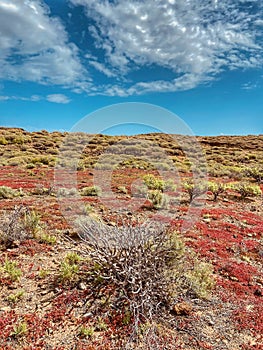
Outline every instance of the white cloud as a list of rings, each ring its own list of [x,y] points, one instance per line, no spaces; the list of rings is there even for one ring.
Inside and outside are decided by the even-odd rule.
[[[50,16],[49,8],[40,0],[18,0],[11,3],[7,0],[0,0],[0,79],[6,80],[25,81],[30,81],[47,84],[56,84],[68,86],[77,85],[79,80],[86,75],[78,57],[79,52],[77,48],[73,43],[69,43],[66,31],[60,21],[56,18]]]
[[[259,26],[263,26],[263,19],[258,19],[256,20],[255,20],[254,24],[258,25]]]
[[[47,101],[55,103],[66,104],[70,102],[70,99],[66,96],[62,94],[51,94],[46,97]]]
[[[225,69],[255,68],[262,66],[262,49],[259,38],[260,13],[262,9],[260,1],[230,0],[213,1],[209,0],[149,0],[142,1],[132,0],[118,0],[114,1],[104,0],[69,0],[75,5],[83,5],[88,17],[92,17],[95,22],[93,26],[87,25],[87,28],[93,36],[96,43],[96,47],[104,51],[104,58],[110,71],[118,71],[120,76],[124,76],[138,67],[162,67],[170,70],[173,76],[169,81],[161,80],[155,81],[154,75],[151,81],[139,81],[131,86],[127,84],[98,87],[100,93],[112,95],[126,95],[142,93],[152,91],[173,91],[193,88],[204,82],[214,79]],[[258,11],[252,10],[252,6],[258,6]]]
[[[38,95],[33,95],[29,97],[17,96],[14,95],[10,96],[0,95],[0,101],[8,101],[12,100],[23,101],[27,101],[36,102],[45,100],[49,102],[56,103],[66,104],[70,102],[71,101],[68,97],[63,94],[50,94],[45,97]]]
[[[14,1],[0,0],[0,80],[29,81],[49,85],[61,85],[77,93],[85,92],[91,95],[127,96],[152,92],[165,92],[191,89],[218,78],[223,70],[246,69],[261,67],[263,62],[262,53],[262,0],[158,0],[68,0],[75,6],[82,5],[87,15],[87,25],[81,32],[80,41],[92,35],[95,48],[84,55],[76,45],[69,41],[69,36],[61,21],[53,16],[44,0],[18,0]],[[18,99],[35,101],[42,100],[58,103],[66,103],[70,101],[64,94],[53,94],[46,97],[33,97],[1,96],[0,100]],[[90,74],[95,70],[105,75],[110,83],[103,85],[98,75],[98,81],[92,81]],[[165,78],[153,72],[160,72],[160,67],[170,74]],[[100,53],[98,57],[94,56],[96,52]]]
[[[33,95],[29,97],[18,96],[12,95],[13,96],[8,95],[10,96],[5,95],[1,95],[0,97],[0,101],[6,101],[15,100],[20,101],[18,100],[23,101],[34,101],[34,102],[39,101],[43,98],[42,97],[38,95]]]
[[[108,77],[114,77],[115,75],[111,70],[106,67],[101,63],[97,61],[89,60],[89,64],[94,67],[94,68]],[[89,57],[90,56],[86,57],[89,58]]]
[[[253,90],[259,87],[259,86],[258,82],[246,82],[248,83],[244,83],[241,87],[241,89],[246,90]]]

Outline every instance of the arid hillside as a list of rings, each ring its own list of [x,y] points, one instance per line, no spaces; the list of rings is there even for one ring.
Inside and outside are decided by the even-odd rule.
[[[30,133],[18,128],[0,128],[0,350],[69,349],[117,349],[250,350],[263,348],[263,268],[262,264],[263,252],[263,135],[202,137],[156,134],[129,136],[115,136],[76,134],[42,131]]]

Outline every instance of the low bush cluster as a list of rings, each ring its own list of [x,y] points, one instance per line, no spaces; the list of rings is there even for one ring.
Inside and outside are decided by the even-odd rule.
[[[7,186],[0,186],[0,199],[11,199],[16,197],[23,196],[23,194],[22,190],[18,190],[11,188]]]
[[[143,183],[144,187],[141,188],[141,192],[143,193],[145,192],[147,198],[152,204],[155,209],[166,208],[169,202],[169,196],[163,192],[174,191],[176,190],[176,186],[171,178],[165,181],[165,180],[157,178],[152,174],[148,174],[143,177]]]
[[[15,208],[11,213],[2,216],[0,222],[1,226],[0,233],[0,244],[6,247],[10,247],[16,242],[20,242],[26,239],[32,238],[37,239],[41,242],[43,242],[51,244],[55,244],[56,240],[53,236],[45,234],[43,231],[43,225],[41,222],[41,218],[39,214],[33,210],[31,210],[27,207],[22,205]]]
[[[262,193],[260,187],[257,185],[252,184],[245,182],[238,182],[240,183],[235,183],[228,185],[228,188],[232,190],[233,190],[239,194],[241,199],[244,199],[251,196],[252,197],[257,197],[262,195]]]

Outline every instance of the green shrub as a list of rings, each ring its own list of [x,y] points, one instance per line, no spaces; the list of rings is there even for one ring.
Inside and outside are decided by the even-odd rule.
[[[13,261],[10,260],[9,261],[7,257],[6,258],[2,267],[0,267],[0,271],[6,275],[10,280],[14,282],[19,280],[22,275],[22,270],[17,267],[17,263]]]
[[[0,186],[0,198],[7,199],[13,199],[11,198],[22,196],[23,194],[22,190],[16,190],[11,188],[7,186]]]
[[[77,274],[79,271],[79,263],[83,260],[81,256],[74,252],[67,254],[64,259],[61,263],[59,274],[58,278],[60,282],[64,283],[68,282],[72,282],[76,278]]]
[[[32,191],[31,193],[35,195],[54,195],[53,188],[51,187],[47,188],[40,185],[37,185]]]
[[[25,167],[27,168],[25,169],[32,169],[36,167],[36,165],[32,163],[28,163],[28,165],[27,163]]]
[[[207,186],[204,182],[195,184],[193,182],[187,181],[182,183],[182,187],[185,189],[189,196],[189,199],[190,203],[196,198],[202,195],[207,192]]]
[[[36,164],[40,164],[49,165],[49,163],[52,159],[50,157],[46,156],[37,156],[39,157],[35,157],[31,159],[31,163]]]
[[[37,234],[41,231],[42,227],[41,228],[40,216],[38,213],[33,210],[29,211],[26,211],[24,215],[23,221],[23,225],[28,234],[30,234],[33,238],[37,238]]]
[[[95,328],[93,327],[87,327],[89,328],[82,326],[81,327],[79,332],[79,336],[81,337],[85,337],[92,338],[95,332]]]
[[[74,252],[70,252],[72,253],[68,253],[65,258],[65,261],[71,265],[78,263],[84,259],[81,256]]]
[[[28,326],[26,322],[19,322],[18,324],[13,326],[13,333],[12,331],[11,336],[16,337],[14,338],[19,338],[24,336],[28,331]]]
[[[243,168],[236,166],[227,166],[225,167],[226,171],[226,172],[229,178],[235,178],[233,179],[241,180],[243,177]]]
[[[45,269],[40,269],[38,273],[38,277],[41,279],[43,279],[47,277],[49,274],[50,276],[50,271]]]
[[[33,210],[29,210],[26,206],[20,205],[10,212],[5,214],[0,222],[1,226],[0,233],[0,244],[8,248],[12,246],[14,242],[18,243],[26,239],[31,238],[35,238],[40,240],[45,241],[50,244],[55,244],[55,236],[46,235],[43,231],[44,227],[40,220],[40,215]]]
[[[76,276],[79,270],[79,266],[75,264],[68,263],[67,261],[62,261],[59,272],[59,278],[58,276],[59,281],[63,283],[67,282],[71,282]]]
[[[104,331],[108,329],[108,326],[101,317],[98,317],[98,319],[95,326],[95,330],[98,331]]]
[[[239,182],[241,183],[237,183],[229,185],[228,187],[233,190],[240,194],[240,198],[243,199],[247,198],[248,197],[255,197],[263,195],[259,186],[244,182]]]
[[[24,290],[21,290],[19,291],[14,294],[10,294],[7,298],[8,301],[13,304],[17,303],[18,301],[22,299],[25,293]]]
[[[1,137],[0,138],[0,145],[7,145],[8,143],[8,142],[4,136],[3,136]]]
[[[99,196],[101,192],[101,189],[97,186],[87,186],[89,187],[84,187],[81,192],[81,195],[84,196]]]
[[[128,192],[127,188],[124,186],[118,186],[117,190],[118,190],[119,193],[122,193],[127,194]]]
[[[223,193],[226,190],[226,186],[224,184],[215,182],[208,182],[208,186],[207,187],[208,191],[212,192],[213,196],[213,200],[216,201],[218,198],[219,194]]]
[[[147,199],[150,200],[154,208],[157,209],[163,208],[167,207],[168,201],[168,196],[163,193],[159,190],[149,190],[147,194]]]
[[[205,299],[208,297],[209,293],[213,288],[215,284],[215,281],[213,277],[212,278],[213,270],[212,265],[211,265],[207,263],[196,260],[194,264],[193,268],[187,275],[188,280],[189,280],[192,291],[199,297]]]
[[[164,180],[158,178],[151,174],[148,174],[143,177],[144,184],[148,187],[149,190],[158,190],[163,192],[166,191],[173,191],[177,188],[176,187],[172,179]]]
[[[245,168],[244,170],[244,174],[248,177],[252,178],[258,182],[258,183],[262,183],[263,179],[263,169],[258,167],[255,167],[251,168]]]
[[[155,190],[164,191],[165,182],[162,180],[157,178],[153,175],[152,174],[148,174],[143,177],[143,180],[146,186],[147,186],[149,190]]]
[[[48,244],[52,245],[55,245],[57,240],[56,236],[47,234],[46,233],[42,233],[44,234],[41,234],[39,238],[38,237],[39,242]]]

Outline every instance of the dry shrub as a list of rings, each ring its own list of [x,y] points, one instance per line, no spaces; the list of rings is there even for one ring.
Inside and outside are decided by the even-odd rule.
[[[16,242],[18,243],[26,239],[31,238],[36,238],[37,235],[42,229],[40,221],[40,216],[35,212],[29,209],[28,207],[22,205],[14,208],[14,209],[10,214],[5,213],[0,219],[0,224],[1,228],[0,233],[0,244],[8,248]]]
[[[85,244],[84,252],[92,266],[85,278],[85,283],[89,285],[92,292],[91,297],[96,299],[99,295],[105,295],[105,291],[110,294],[107,297],[109,307],[114,310],[122,310],[126,316],[129,315],[129,323],[131,327],[130,339],[133,343],[139,341],[140,328],[143,323],[155,324],[160,322],[167,325],[174,316],[174,307],[182,297],[188,298],[193,297],[207,298],[209,291],[213,286],[212,270],[205,266],[196,265],[196,257],[189,256],[183,242],[177,233],[157,224],[145,225],[126,225],[110,227],[100,222],[95,221],[90,218],[79,222],[79,237]],[[99,313],[99,309],[90,309],[95,316]],[[99,304],[93,301],[88,303],[94,305]]]

